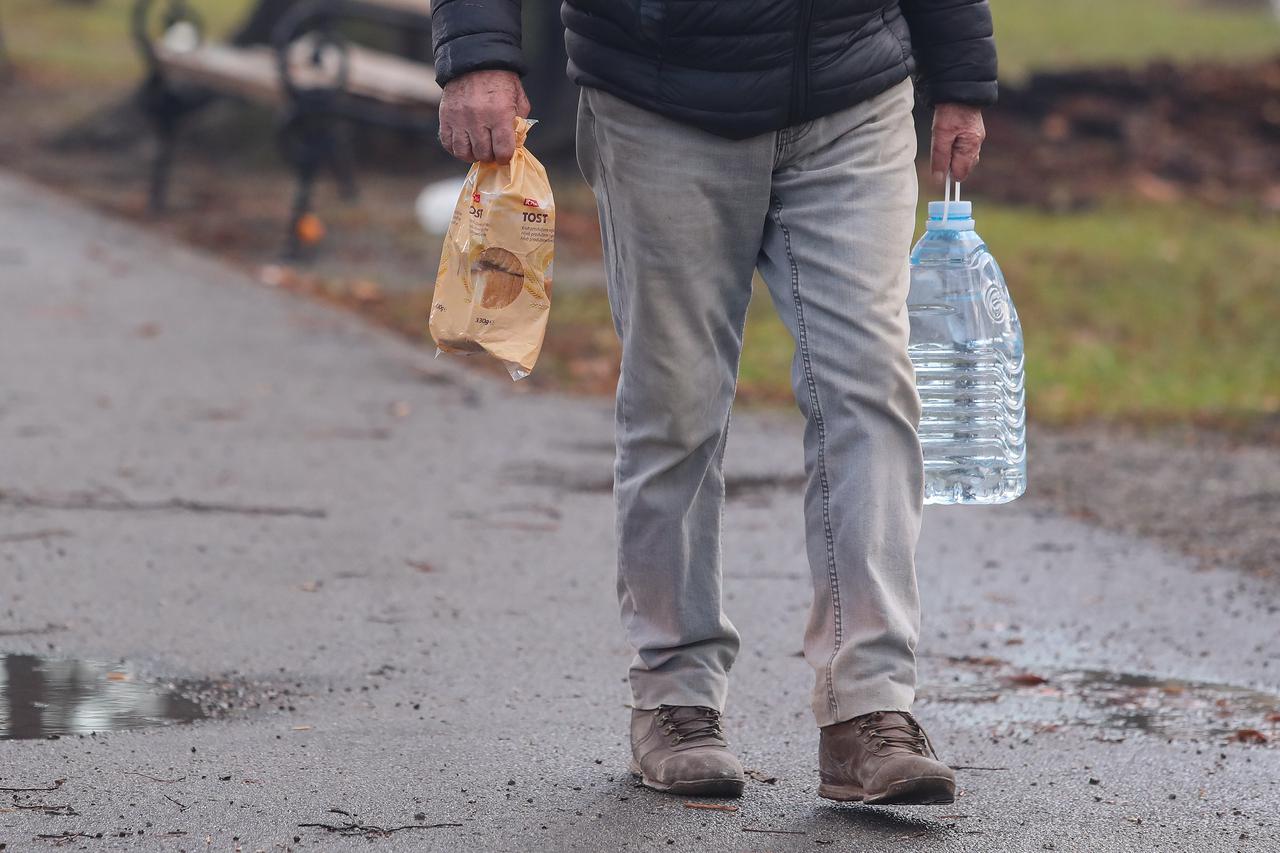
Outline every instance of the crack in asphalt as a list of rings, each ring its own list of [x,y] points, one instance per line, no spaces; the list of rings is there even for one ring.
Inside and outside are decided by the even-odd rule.
[[[298,506],[241,504],[174,497],[147,501],[89,493],[73,493],[60,496],[29,494],[12,491],[0,490],[0,505],[23,509],[43,509],[63,511],[164,512],[184,512],[202,514],[236,515],[322,519],[328,516],[327,509]]]

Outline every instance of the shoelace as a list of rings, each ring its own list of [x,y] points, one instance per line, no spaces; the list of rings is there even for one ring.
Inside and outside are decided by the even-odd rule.
[[[862,719],[858,725],[858,731],[865,737],[878,743],[873,753],[878,755],[893,749],[904,750],[917,755],[927,755],[929,748],[928,740],[921,727],[911,714],[904,712],[894,712],[898,720],[886,718],[886,712],[875,712]]]
[[[686,741],[702,738],[711,738],[724,739],[720,724],[720,713],[714,709],[698,706],[671,706],[663,705],[658,708],[657,722],[676,745]]]

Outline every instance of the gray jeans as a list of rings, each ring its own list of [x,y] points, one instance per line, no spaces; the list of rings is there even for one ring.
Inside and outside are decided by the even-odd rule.
[[[724,139],[646,111],[598,90],[583,89],[577,129],[578,161],[598,200],[612,314],[623,346],[617,393],[615,486],[620,600],[626,635],[638,654],[629,673],[635,706],[702,705],[722,709],[740,636],[722,611],[720,534],[724,498],[723,457],[754,270],[758,268],[796,344],[791,380],[806,423],[804,451],[808,481],[804,503],[814,596],[804,647],[817,676],[811,705],[820,727],[876,710],[908,710],[914,699],[919,610],[914,561],[922,510],[922,456],[916,433],[920,409],[907,352],[907,263],[917,197],[911,83],[905,82],[860,105],[804,125],[739,141]]]

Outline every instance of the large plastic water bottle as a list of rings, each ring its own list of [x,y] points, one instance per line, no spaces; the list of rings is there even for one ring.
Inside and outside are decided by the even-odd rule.
[[[925,504],[997,504],[1012,501],[1026,489],[1026,435],[1023,340],[1020,324],[1000,268],[976,230],[970,201],[960,201],[957,182],[953,201],[948,180],[948,201],[930,203],[926,231],[911,253],[911,280],[908,304],[911,328],[909,350],[923,407],[919,433],[925,460]]]

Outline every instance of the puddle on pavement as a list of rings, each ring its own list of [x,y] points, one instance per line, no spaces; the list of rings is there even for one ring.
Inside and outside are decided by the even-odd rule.
[[[1140,730],[1160,734],[1175,735],[1182,731],[1197,730],[1215,737],[1232,736],[1241,729],[1274,730],[1273,716],[1280,713],[1280,696],[1233,685],[1158,678],[1141,675],[1089,670],[1071,674],[1060,679],[1065,690],[1075,690],[1102,711],[1104,725],[1115,728]]]
[[[134,667],[127,664],[50,658],[21,654],[8,654],[0,659],[0,739],[32,739],[113,731],[196,721],[207,717],[200,705],[178,693],[174,685],[142,679]]]
[[[1026,677],[1009,668],[980,665],[949,670],[956,678],[951,684],[926,684],[920,697],[935,703],[964,703],[968,711],[991,717],[991,721],[1036,726],[1087,726],[1106,730],[1122,736],[1129,732],[1141,732],[1165,738],[1221,741],[1235,739],[1251,743],[1280,745],[1280,695],[1234,685],[1095,670],[1048,671],[1040,674],[1047,680],[1042,684],[1027,683]],[[1260,733],[1266,740],[1255,739],[1251,732]]]

